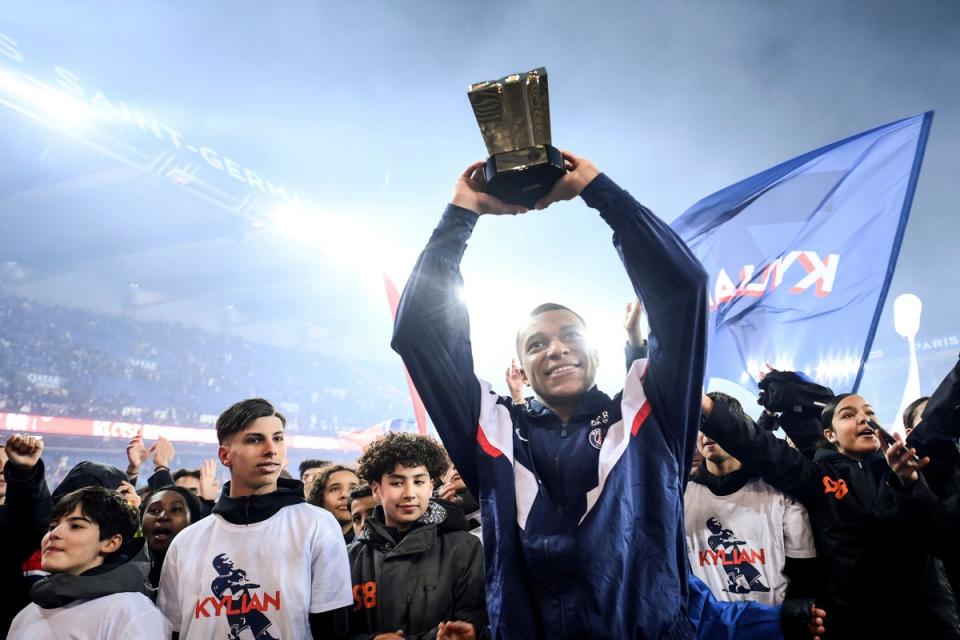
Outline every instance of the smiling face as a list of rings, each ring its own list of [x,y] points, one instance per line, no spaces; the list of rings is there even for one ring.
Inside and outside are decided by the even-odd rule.
[[[877,450],[881,443],[867,423],[867,419],[876,419],[873,408],[861,397],[857,395],[850,395],[845,397],[837,403],[831,423],[832,428],[823,430],[825,438],[836,445],[840,453],[857,456]]]
[[[333,514],[341,525],[353,522],[347,504],[349,495],[359,484],[359,478],[353,471],[343,470],[332,473],[327,480],[323,491],[322,506]]]
[[[231,472],[231,496],[258,495],[269,493],[276,490],[278,477],[286,460],[286,446],[284,436],[283,424],[277,416],[259,417],[242,431],[226,437],[218,450],[219,459]]]
[[[397,464],[393,470],[383,475],[380,481],[370,483],[373,494],[383,507],[386,525],[402,530],[409,528],[427,510],[432,493],[433,487],[426,465],[410,468]]]
[[[145,540],[150,550],[154,552],[165,552],[176,535],[190,524],[190,513],[185,500],[178,492],[170,490],[156,492],[151,495],[149,501],[145,507],[142,520],[142,528]]]
[[[119,549],[123,537],[118,534],[104,540],[100,540],[100,527],[82,513],[82,508],[78,505],[68,514],[51,522],[47,533],[43,538],[41,544],[41,567],[46,571],[53,573],[66,573],[79,576],[83,572],[101,565],[105,557]]]
[[[583,323],[573,312],[566,310],[554,310],[541,313],[531,318],[529,323],[518,334],[517,344],[525,380],[533,389],[539,399],[549,407],[572,405],[594,385],[599,358],[596,350],[589,346],[586,339],[586,329]]]

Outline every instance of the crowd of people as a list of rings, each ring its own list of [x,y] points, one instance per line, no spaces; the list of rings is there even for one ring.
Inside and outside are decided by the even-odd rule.
[[[586,160],[565,153],[568,172],[538,207],[579,196],[607,222],[640,302],[627,306],[625,388],[611,397],[594,386],[598,359],[581,316],[558,303],[539,304],[516,336],[517,359],[504,375],[509,395],[500,395],[473,373],[466,308],[459,299],[459,263],[473,227],[484,213],[523,213],[483,192],[476,164],[467,169],[407,284],[396,319],[393,346],[401,355],[441,438],[401,432],[386,433],[367,446],[353,466],[308,459],[292,474],[286,467],[286,416],[261,397],[234,402],[216,420],[218,449],[200,468],[171,470],[172,443],[135,436],[128,444],[126,470],[87,461],[75,465],[51,494],[44,480],[43,440],[18,434],[7,439],[0,527],[5,537],[3,623],[11,638],[129,638],[328,638],[474,640],[478,638],[960,638],[955,538],[960,522],[960,361],[930,397],[917,399],[902,416],[907,439],[880,426],[867,398],[826,388],[798,373],[770,370],[760,382],[762,417],[755,422],[730,395],[702,392],[706,341],[706,275],[672,231]],[[641,308],[649,319],[650,335],[640,333]],[[216,483],[218,464],[229,471],[229,482]]]
[[[168,322],[139,320],[131,316],[99,313],[37,302],[5,293],[0,299],[0,411],[177,426],[211,426],[222,407],[238,397],[268,395],[289,414],[291,431],[319,435],[335,435],[339,429],[363,428],[399,413],[406,391],[382,380],[370,379],[368,372],[314,353],[266,345]],[[349,395],[351,389],[365,389],[365,394]]]

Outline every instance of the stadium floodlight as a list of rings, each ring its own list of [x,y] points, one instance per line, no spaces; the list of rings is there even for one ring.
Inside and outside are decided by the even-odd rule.
[[[894,301],[894,323],[896,332],[902,337],[909,340],[914,339],[919,331],[920,321],[922,310],[922,302],[920,298],[913,294],[908,294],[899,295]]]
[[[909,364],[903,393],[897,413],[889,423],[899,429],[903,429],[898,418],[909,404],[921,396],[919,369],[915,340],[919,330],[922,311],[922,300],[914,294],[908,294],[899,295],[894,301],[894,324],[896,332],[907,340]]]
[[[65,129],[76,129],[88,123],[96,117],[97,113],[91,106],[76,98],[57,90],[26,75],[0,69],[0,90],[15,100],[13,106],[58,128]]]

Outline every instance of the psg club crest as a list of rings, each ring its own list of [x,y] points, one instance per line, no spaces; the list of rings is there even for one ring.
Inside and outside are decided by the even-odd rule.
[[[604,428],[598,427],[590,431],[588,436],[590,444],[597,449],[601,449],[602,443],[604,439],[605,433]]]

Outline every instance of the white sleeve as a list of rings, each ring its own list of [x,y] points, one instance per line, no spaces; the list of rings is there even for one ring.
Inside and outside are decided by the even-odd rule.
[[[793,558],[802,559],[816,557],[816,553],[812,531],[807,511],[804,506],[785,495],[785,499],[783,522],[784,544],[785,556]]]
[[[165,557],[161,572],[157,606],[167,622],[171,631],[179,633],[181,629],[181,611],[180,592],[177,563],[178,550],[177,540],[174,539]]]
[[[143,603],[138,603],[128,611],[129,618],[123,626],[122,638],[136,638],[140,640],[170,640],[172,633],[170,622],[164,618],[159,609],[144,596]]]
[[[310,613],[320,613],[353,604],[350,568],[346,545],[339,525],[330,512],[320,511],[314,535],[312,554]]]

